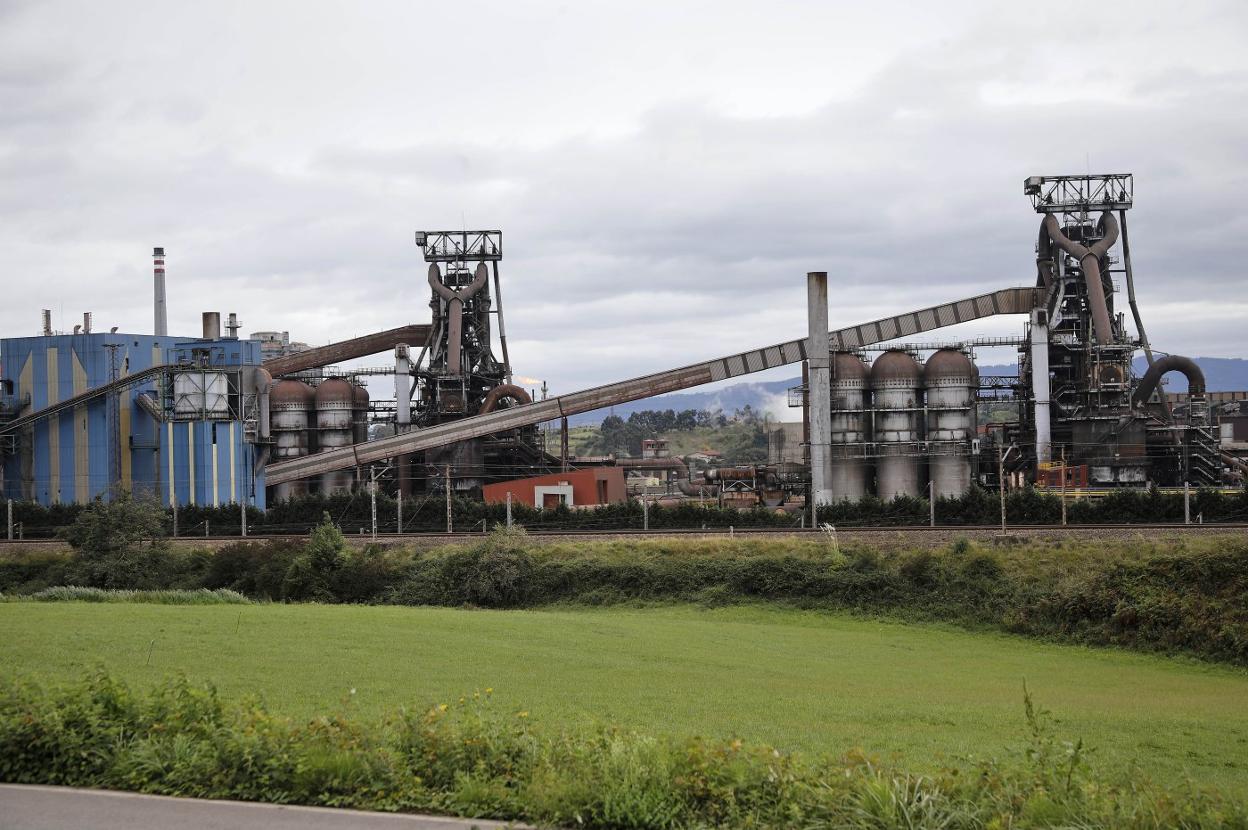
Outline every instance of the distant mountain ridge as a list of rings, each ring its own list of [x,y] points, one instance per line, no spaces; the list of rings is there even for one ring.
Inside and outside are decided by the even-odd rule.
[[[745,382],[710,391],[701,392],[673,393],[569,417],[571,425],[598,424],[611,413],[626,418],[633,412],[645,410],[686,409],[732,412],[748,405],[755,410],[768,413],[774,421],[794,421],[800,419],[800,409],[787,407],[787,389],[801,385],[800,375],[786,380],[762,382]],[[1209,391],[1229,391],[1248,390],[1248,359],[1197,357],[1196,361],[1204,373]],[[1017,365],[980,365],[982,375],[1013,375],[1017,373]],[[1166,376],[1166,391],[1183,392],[1187,390],[1187,379],[1177,372]],[[1134,359],[1133,367],[1136,375],[1142,375],[1148,366],[1143,356]]]

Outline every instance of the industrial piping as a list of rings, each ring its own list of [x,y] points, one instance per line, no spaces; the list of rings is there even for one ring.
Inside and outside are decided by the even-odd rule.
[[[482,289],[486,284],[488,273],[485,263],[478,263],[472,282],[461,290],[453,290],[441,282],[441,274],[438,264],[430,264],[428,281],[433,291],[447,303],[448,329],[448,343],[447,364],[455,375],[461,374],[463,303]]]
[[[479,414],[484,414],[494,411],[503,399],[510,399],[521,405],[531,403],[532,399],[527,391],[515,384],[501,384],[491,389],[486,396],[479,410]]]
[[[1178,371],[1186,376],[1189,386],[1189,396],[1205,396],[1206,384],[1202,370],[1194,361],[1186,357],[1175,355],[1170,355],[1155,361],[1142,378],[1132,398],[1132,405],[1138,407],[1146,404],[1156,389],[1163,375],[1171,371]]]
[[[1101,277],[1100,260],[1117,240],[1119,231],[1118,223],[1111,212],[1105,211],[1098,222],[1103,230],[1103,237],[1090,247],[1077,243],[1065,236],[1056,217],[1051,214],[1045,216],[1043,227],[1052,241],[1068,254],[1078,259],[1083,270],[1085,284],[1092,313],[1096,339],[1101,346],[1113,342],[1113,331],[1108,309],[1108,305]]]

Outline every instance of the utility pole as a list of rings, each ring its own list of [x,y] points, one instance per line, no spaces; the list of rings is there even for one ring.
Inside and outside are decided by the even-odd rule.
[[[1184,483],[1184,525],[1191,524],[1190,507],[1190,484],[1186,480]]]
[[[204,534],[205,538],[210,537],[210,520],[206,519],[204,523]]]
[[[446,525],[448,534],[453,532],[452,488],[451,479],[451,468],[448,463],[445,467],[446,514]]]
[[[935,502],[934,481],[929,481],[929,526],[934,528],[936,524],[935,515]]]
[[[641,500],[643,512],[643,531],[649,531],[648,510],[648,503],[643,494]]]
[[[247,523],[247,505],[245,497],[244,499],[240,501],[240,518],[241,536],[245,538],[248,534]]]
[[[1061,451],[1061,483],[1060,487],[1061,509],[1061,525],[1067,526],[1066,484],[1067,478],[1067,472],[1065,450],[1064,445]]]
[[[14,535],[13,504],[12,499],[7,499],[7,541],[13,541]]]
[[[506,494],[506,527],[511,528],[513,523],[512,514],[512,494],[509,490]]]
[[[1004,449],[1001,443],[998,441],[998,458],[999,466],[998,471],[999,483],[1001,535],[1005,535],[1007,523],[1006,510],[1004,468]]]
[[[370,498],[371,520],[371,539],[375,542],[377,538],[377,502],[376,498],[377,488],[377,481],[375,465],[369,465],[369,472],[370,479],[369,486]]]
[[[403,495],[401,490],[398,495],[396,507],[397,507],[397,533],[402,536],[403,530]]]

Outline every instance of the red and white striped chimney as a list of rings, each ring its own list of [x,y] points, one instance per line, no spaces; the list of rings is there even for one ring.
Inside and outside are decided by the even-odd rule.
[[[167,336],[167,322],[164,251],[163,247],[155,247],[153,252],[154,264],[154,335],[159,336]]]

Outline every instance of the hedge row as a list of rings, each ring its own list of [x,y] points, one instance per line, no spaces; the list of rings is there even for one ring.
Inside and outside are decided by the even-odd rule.
[[[99,556],[36,553],[0,558],[0,592],[28,594],[57,584],[122,589],[229,589],[259,600],[533,608],[554,603],[693,602],[712,604],[763,601],[992,627],[1025,634],[1087,643],[1184,652],[1248,666],[1248,542],[1229,537],[1171,549],[1138,541],[1061,549],[1042,544],[1005,549],[961,541],[941,551],[881,552],[862,544],[833,551],[822,538],[740,541],[650,540],[558,546],[529,545],[521,531],[492,533],[477,544],[421,552],[376,545],[346,550],[332,528],[322,527],[308,543],[285,540],[239,542],[211,551],[180,551],[149,548]]]
[[[646,511],[650,528],[690,529],[740,527],[796,527],[803,521],[799,515],[763,509],[744,510],[688,504],[666,507],[651,505],[646,509],[636,500],[592,509],[536,509],[515,503],[512,508],[513,522],[532,529],[628,530],[642,528]],[[362,493],[329,496],[311,495],[272,505],[266,512],[248,508],[248,531],[254,535],[307,532],[327,511],[348,534],[371,529],[371,501]],[[1074,524],[1178,522],[1184,521],[1184,495],[1153,490],[1120,490],[1096,499],[1067,499],[1067,520]],[[845,502],[819,509],[819,521],[840,527],[927,525],[931,514],[928,500],[903,496],[886,502],[872,496],[857,502]],[[993,525],[1001,519],[998,495],[975,488],[962,497],[936,500],[936,522],[945,526]],[[213,507],[198,505],[178,509],[179,536],[240,534],[240,506]],[[1007,521],[1012,524],[1058,524],[1061,520],[1061,499],[1055,494],[1028,488],[1007,493]],[[81,511],[82,505],[43,506],[32,502],[14,503],[14,518],[27,538],[48,537],[72,523]],[[1248,491],[1228,494],[1213,490],[1194,490],[1190,506],[1192,520],[1212,523],[1248,521]],[[405,500],[403,510],[405,532],[433,532],[446,530],[446,504],[440,496]],[[506,522],[506,506],[456,498],[452,506],[454,528],[462,531],[489,528]],[[383,495],[378,497],[379,528],[385,533],[398,530],[396,499]],[[173,516],[166,510],[163,527],[168,535],[173,533]]]

